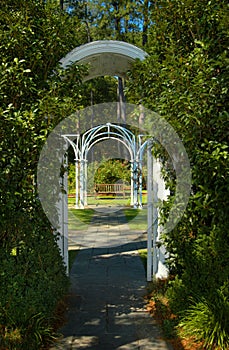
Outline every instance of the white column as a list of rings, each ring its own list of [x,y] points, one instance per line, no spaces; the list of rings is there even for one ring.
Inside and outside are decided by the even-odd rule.
[[[87,160],[84,160],[84,206],[87,206]]]
[[[167,278],[169,274],[169,271],[167,266],[166,265],[166,258],[168,257],[168,253],[166,251],[165,247],[160,241],[160,236],[163,231],[163,227],[158,224],[157,248],[158,266],[158,268],[156,274],[156,278]],[[169,191],[165,186],[165,182],[162,176],[161,171],[161,165],[159,160],[157,158],[154,163],[154,176],[155,180],[157,183],[157,196],[160,201],[167,200],[167,199],[169,195]],[[158,218],[160,217],[158,212]]]
[[[75,208],[78,209],[79,207],[79,162],[77,158],[75,161],[75,192],[76,190],[75,199]]]
[[[132,160],[131,162],[131,203],[130,203],[132,207],[134,204],[134,165]]]
[[[84,207],[84,161],[82,158],[80,161],[80,202],[79,206],[82,210]]]
[[[140,159],[139,162],[139,201],[138,208],[141,209],[142,209],[142,177],[143,179],[142,172],[142,159]]]
[[[68,163],[67,156],[63,156],[62,161],[62,166],[63,166],[65,170],[63,176],[60,177],[60,186],[61,190],[59,194],[59,200],[57,204],[58,216],[59,224],[58,222],[59,229],[60,230],[58,230],[60,234],[57,242],[60,250],[60,253],[63,259],[63,261],[66,267],[66,271],[67,275],[69,273],[68,262],[68,180],[67,165]],[[66,144],[66,150],[67,148],[67,142]]]
[[[136,210],[138,207],[138,164],[136,160],[134,160],[133,165],[133,205]]]
[[[152,142],[150,139],[147,144],[147,281],[151,281],[152,279],[152,234],[153,228],[152,230],[153,222],[153,171],[152,146]]]
[[[158,192],[158,186],[157,182],[153,180],[153,276],[154,280],[156,278],[156,274],[158,270],[158,266],[157,247],[158,227],[158,196],[157,198]],[[154,168],[153,170],[153,175],[154,173]]]
[[[60,191],[58,201],[55,205],[58,213],[58,230],[59,234],[57,242],[60,252],[60,254],[63,258],[64,254],[63,245],[63,211],[62,207],[63,199],[62,193]],[[60,178],[60,183],[62,189],[62,178]]]
[[[69,266],[68,247],[68,171],[65,171],[63,178],[63,191],[62,195],[63,195],[62,201],[63,209],[63,251],[64,262],[66,267],[66,271],[68,275],[69,273]],[[66,153],[65,161],[64,165],[67,170],[68,164],[68,157]]]

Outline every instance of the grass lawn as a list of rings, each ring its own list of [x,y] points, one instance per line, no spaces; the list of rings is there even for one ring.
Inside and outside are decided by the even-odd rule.
[[[73,264],[77,255],[79,250],[70,250],[68,251],[69,259],[69,271],[70,271]]]
[[[116,205],[129,206],[130,204],[130,200],[129,198],[117,197],[108,197],[110,196],[99,197],[95,198],[94,196],[88,196],[87,201],[88,201],[88,205]],[[73,197],[69,197],[68,200],[68,204],[71,205],[75,205],[75,198]]]
[[[142,249],[138,250],[139,255],[141,259],[145,270],[145,275],[147,272],[147,249]]]
[[[125,208],[124,211],[124,213],[127,219],[128,224],[130,228],[130,230],[135,230],[141,232],[145,232],[147,229],[147,209],[141,209]]]
[[[92,204],[96,205],[109,206],[117,206],[124,207],[124,213],[130,228],[130,230],[135,230],[141,232],[147,231],[147,208],[141,209],[135,209],[131,208],[129,204],[127,204],[127,199],[121,198],[100,198],[96,199],[93,197],[88,197],[88,205]],[[75,202],[75,198],[69,197],[69,204],[70,205],[69,212],[69,230],[84,230],[91,221],[95,210],[90,208],[80,209],[75,209],[71,207]]]
[[[86,224],[90,224],[93,216],[94,214],[94,210],[92,209],[70,209],[69,211],[78,219],[82,221],[82,222]]]
[[[79,231],[80,230],[82,231],[87,229],[88,225],[89,223],[90,225],[94,212],[94,210],[92,209],[79,209],[69,208],[68,215],[68,226],[69,230],[75,230]]]
[[[107,196],[96,197],[92,195],[90,197],[89,195],[87,199],[88,201],[88,205],[104,205],[109,206],[107,205],[122,206],[130,206],[130,196],[126,196],[126,198],[125,198],[121,196],[114,197],[110,196],[111,197]],[[143,191],[142,202],[142,204],[146,204],[147,202],[147,198],[146,191]],[[70,205],[74,205],[75,203],[75,197],[69,197],[68,200],[68,204]]]

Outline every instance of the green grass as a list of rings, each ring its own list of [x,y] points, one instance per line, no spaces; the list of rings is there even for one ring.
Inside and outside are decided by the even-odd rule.
[[[93,216],[94,214],[94,210],[92,209],[70,209],[70,211],[75,217],[81,221],[86,224],[90,224]]]
[[[96,197],[92,195],[90,197],[89,195],[87,199],[88,201],[88,205],[112,205],[117,206],[115,205],[128,206],[126,207],[130,206],[130,196],[126,196],[125,198],[121,196],[113,197],[106,196]],[[146,204],[147,202],[147,195],[145,195],[146,191],[143,191],[142,202],[142,204]],[[75,197],[69,197],[68,200],[68,204],[70,205],[74,205],[75,203]]]
[[[94,210],[92,209],[79,209],[69,208],[68,219],[68,226],[69,230],[73,230],[82,231],[87,229],[89,223],[90,225],[92,218],[94,214]]]
[[[147,249],[142,249],[138,250],[139,255],[142,261],[145,271],[146,273],[147,269]]]
[[[130,207],[125,206],[125,199],[120,198],[116,199],[111,199],[107,198],[105,199],[97,200],[96,203],[94,198],[94,204],[97,204],[107,206],[124,206],[124,212],[127,221],[131,230],[135,230],[141,232],[147,231],[147,209],[134,209]],[[80,209],[76,209],[69,207],[69,230],[83,230],[87,227],[86,225],[90,224],[95,211],[90,208]],[[74,198],[69,198],[69,203],[70,205],[74,204]]]
[[[70,271],[73,264],[77,255],[79,250],[70,250],[68,251],[69,259],[69,271]]]
[[[130,230],[135,230],[141,232],[145,232],[147,229],[147,209],[141,209],[125,208],[124,211],[124,213],[127,219]]]
[[[99,198],[92,197],[88,197],[88,205],[94,205],[117,206],[129,206],[130,204],[130,200],[129,198],[117,197],[109,197],[105,196],[107,197],[97,197]]]
[[[126,217],[128,224],[131,221],[139,214],[140,210],[139,209],[135,209],[129,208],[131,209],[124,209],[124,213]]]
[[[119,205],[126,206],[130,206],[130,198],[128,197],[125,198],[121,197],[111,197],[107,196],[101,197],[88,196],[87,201],[88,201],[88,205],[115,205],[113,206]],[[69,197],[68,200],[68,204],[71,205],[75,205],[75,198],[73,197]]]

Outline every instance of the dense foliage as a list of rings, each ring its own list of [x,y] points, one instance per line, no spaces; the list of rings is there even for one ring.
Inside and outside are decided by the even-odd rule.
[[[169,263],[171,273],[176,277],[169,290],[170,304],[176,312],[186,312],[191,303],[190,320],[196,312],[195,323],[206,329],[199,332],[198,337],[204,339],[206,347],[213,348],[216,344],[221,349],[228,349],[229,335],[228,328],[229,320],[228,307],[229,285],[229,253],[228,190],[229,186],[228,111],[228,58],[227,53],[228,23],[226,19],[228,12],[228,5],[226,1],[218,1],[184,2],[178,1],[158,1],[152,16],[156,24],[151,30],[149,37],[149,58],[142,63],[138,63],[130,75],[129,92],[128,97],[135,103],[140,101],[146,106],[164,116],[177,131],[185,146],[191,163],[192,173],[192,189],[189,204],[182,220],[175,229],[164,238],[168,250],[170,254]],[[199,300],[209,312],[203,324],[201,317],[202,311],[198,311]],[[186,327],[192,336],[195,326]],[[218,334],[213,334],[219,322]],[[208,342],[204,337],[208,334]]]
[[[95,183],[100,184],[113,184],[119,182],[121,182],[129,184],[130,182],[130,164],[127,163],[129,162],[119,160],[117,159],[111,159],[109,160],[105,160],[101,163],[96,171],[94,178]]]
[[[0,349],[39,349],[44,340],[52,334],[53,316],[58,303],[65,293],[68,282],[57,244],[57,234],[52,228],[41,208],[36,191],[36,169],[40,151],[50,130],[62,117],[63,113],[68,113],[82,102],[76,99],[74,91],[65,96],[64,91],[66,87],[55,71],[59,69],[57,64],[60,58],[70,50],[84,40],[84,31],[76,19],[60,13],[59,9],[42,1],[7,1],[3,0],[1,4],[0,17],[1,26],[0,31],[0,50],[1,54],[0,79],[0,174],[1,181],[0,192],[0,256],[1,260],[0,273]],[[79,87],[80,75],[79,70],[75,66],[75,85]]]

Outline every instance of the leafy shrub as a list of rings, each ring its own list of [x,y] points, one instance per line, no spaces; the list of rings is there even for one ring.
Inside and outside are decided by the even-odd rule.
[[[56,241],[57,237],[49,227],[47,220],[37,206],[36,210],[37,216],[32,212],[30,217],[26,214],[21,212],[15,213],[12,218],[5,219],[0,231],[2,240],[2,245],[0,247],[1,263],[0,274],[0,326],[0,336],[1,344],[11,349],[27,349],[29,348],[38,349],[46,338],[50,338],[53,324],[52,318],[57,304],[65,292],[68,285],[68,281]],[[14,235],[9,233],[14,232]]]
[[[176,314],[186,309],[187,307],[187,301],[190,295],[190,293],[181,279],[179,279],[177,275],[174,280],[169,282],[167,291],[166,292],[166,297],[168,298],[170,307],[172,311]]]
[[[197,341],[201,341],[206,349],[212,349],[227,350],[229,347],[229,302],[226,296],[221,292],[217,292],[212,300],[209,300],[202,298],[193,305],[187,310],[186,310],[182,319],[178,326],[181,327],[181,335],[191,337]]]
[[[125,182],[130,183],[130,164],[127,163],[129,162],[119,160],[117,159],[110,159],[108,160],[103,160],[99,166],[95,174],[94,181],[99,184],[101,183],[105,183],[112,184],[117,182],[121,180],[121,181]]]
[[[48,343],[53,337],[54,339],[53,332],[53,328],[49,325],[47,320],[40,314],[36,314],[31,317],[23,324],[18,328],[15,326],[2,327],[0,331],[1,337],[1,346],[8,349],[28,349],[28,347],[39,350],[44,345],[44,341],[48,339]]]

